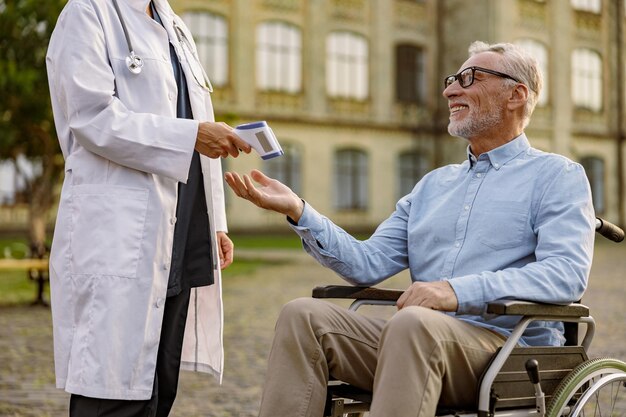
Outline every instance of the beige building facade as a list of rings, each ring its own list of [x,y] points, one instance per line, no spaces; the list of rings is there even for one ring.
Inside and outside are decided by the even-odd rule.
[[[467,57],[467,47],[473,40],[516,42],[529,49],[541,63],[547,84],[527,133],[535,148],[558,153],[585,164],[592,185],[597,213],[624,225],[624,136],[625,127],[624,0],[222,0],[170,0],[175,10],[185,18],[200,46],[200,54],[214,85],[213,97],[217,118],[234,125],[264,119],[271,125],[287,154],[267,162],[253,155],[225,161],[226,169],[245,173],[256,167],[285,181],[316,208],[349,230],[370,230],[390,214],[398,198],[409,191],[423,173],[440,165],[463,161],[466,143],[447,134],[447,103],[441,95],[443,75],[456,72]],[[240,231],[285,230],[285,220],[276,214],[265,213],[227,192],[230,229]],[[220,28],[212,33],[208,26]]]
[[[597,214],[625,226],[624,167],[626,129],[625,0],[169,0],[175,10],[184,17],[198,44],[200,58],[214,87],[213,98],[217,119],[233,125],[265,119],[275,132],[286,154],[267,162],[252,154],[224,161],[225,169],[245,173],[256,167],[288,184],[313,206],[349,230],[371,230],[391,213],[397,200],[410,190],[424,173],[444,164],[461,162],[465,156],[466,142],[447,134],[448,105],[441,95],[444,75],[455,73],[466,59],[468,45],[475,40],[519,43],[530,50],[543,67],[546,87],[527,132],[532,144],[542,150],[559,153],[585,164],[592,186]],[[259,210],[226,190],[230,231],[287,231],[286,223],[280,215]],[[16,225],[16,211],[0,209],[0,223]]]

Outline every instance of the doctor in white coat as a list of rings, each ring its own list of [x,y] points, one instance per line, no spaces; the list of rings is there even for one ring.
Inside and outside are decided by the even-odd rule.
[[[70,0],[58,20],[46,58],[56,128],[65,161],[65,173],[50,258],[50,276],[57,386],[71,393],[70,416],[144,416],[167,415],[174,399],[179,368],[208,372],[221,379],[223,368],[222,328],[223,324],[220,270],[232,262],[233,244],[227,236],[220,157],[237,157],[240,150],[249,153],[251,148],[234,134],[228,125],[214,122],[208,79],[201,73],[191,33],[165,0]],[[180,205],[187,208],[185,228],[179,242],[175,241]],[[127,62],[131,47],[142,63],[140,74],[131,72]],[[185,283],[186,265],[195,263],[195,283]],[[172,287],[174,258],[178,258],[178,290]],[[181,198],[186,183],[186,195],[202,195],[184,203]],[[181,248],[193,238],[202,243],[193,247]],[[187,114],[181,119],[180,105],[187,102]],[[166,313],[171,302],[175,313]],[[163,378],[158,367],[167,368]]]

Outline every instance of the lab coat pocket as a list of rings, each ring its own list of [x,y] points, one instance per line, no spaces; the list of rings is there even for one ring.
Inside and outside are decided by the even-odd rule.
[[[478,216],[480,219],[475,223],[482,225],[478,233],[478,240],[483,244],[495,250],[506,249],[512,248],[518,246],[523,242],[526,232],[529,228],[528,222],[529,216],[529,211],[528,204],[519,203],[511,201],[491,201],[489,208],[482,211]]]
[[[148,190],[114,185],[81,184],[72,186],[72,212],[71,216],[72,226],[70,243],[71,259],[71,272],[75,275],[87,274],[119,276],[136,279],[138,262],[140,257],[148,205]]]

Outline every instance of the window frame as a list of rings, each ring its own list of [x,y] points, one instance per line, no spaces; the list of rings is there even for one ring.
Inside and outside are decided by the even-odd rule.
[[[274,158],[263,161],[264,169],[268,176],[278,180],[289,187],[297,194],[303,195],[302,184],[302,153],[300,147],[294,143],[289,141],[282,141],[281,146],[285,154],[279,158]]]
[[[571,80],[572,102],[576,108],[585,109],[599,113],[603,111],[605,95],[604,96],[603,66],[602,55],[598,52],[589,48],[576,48],[572,51],[571,58]]]
[[[198,51],[198,56],[214,88],[221,88],[227,86],[230,81],[230,50],[229,46],[230,38],[230,26],[226,16],[206,10],[191,9],[184,12],[180,16],[192,34]],[[206,31],[212,30],[211,34]]]
[[[408,150],[399,153],[397,157],[397,177],[398,181],[397,192],[397,199],[400,199],[410,193],[418,182],[431,170],[429,157],[426,153],[420,150]],[[411,158],[411,162],[410,166],[406,165],[406,158]],[[406,184],[412,184],[409,186]]]
[[[395,61],[396,101],[405,104],[414,104],[421,105],[425,104],[427,95],[426,64],[425,49],[418,45],[407,43],[398,43],[395,49]]]
[[[275,19],[260,22],[256,28],[255,48],[256,84],[258,89],[264,91],[272,91],[293,94],[302,93],[303,85],[303,51],[302,32],[301,28],[289,22]]]
[[[370,66],[369,61],[370,57],[368,40],[365,36],[355,32],[340,30],[331,32],[327,35],[326,42],[326,93],[330,98],[349,99],[360,101],[366,101],[369,97],[370,92],[369,77]]]
[[[335,151],[334,158],[334,173],[335,195],[334,202],[336,210],[367,210],[369,205],[369,155],[364,149],[356,148],[343,148]]]
[[[581,164],[585,170],[591,189],[593,206],[596,214],[601,215],[605,213],[606,209],[606,190],[607,186],[606,181],[606,161],[602,157],[595,155],[588,155],[580,159]]]

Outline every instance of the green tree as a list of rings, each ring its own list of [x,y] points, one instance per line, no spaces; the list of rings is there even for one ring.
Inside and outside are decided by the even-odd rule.
[[[0,160],[9,159],[15,161],[19,155],[23,155],[30,160],[36,168],[34,177],[28,178],[24,195],[29,207],[30,241],[35,254],[42,254],[46,237],[46,218],[55,200],[54,190],[59,180],[63,164],[53,123],[45,61],[46,51],[52,31],[66,0],[0,0]]]

